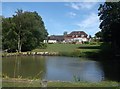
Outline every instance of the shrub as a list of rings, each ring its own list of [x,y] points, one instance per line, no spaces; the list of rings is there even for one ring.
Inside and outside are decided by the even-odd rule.
[[[87,42],[84,42],[84,44],[89,44],[88,40]]]
[[[97,45],[97,42],[90,42],[90,45]]]
[[[41,43],[39,47],[40,49],[44,49],[47,48],[47,44],[45,43]]]

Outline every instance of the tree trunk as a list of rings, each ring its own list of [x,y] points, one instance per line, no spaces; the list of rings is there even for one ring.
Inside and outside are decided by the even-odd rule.
[[[21,52],[21,42],[20,35],[18,35],[18,52]]]

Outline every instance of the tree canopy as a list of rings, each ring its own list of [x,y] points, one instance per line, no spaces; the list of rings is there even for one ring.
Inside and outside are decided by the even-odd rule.
[[[120,24],[120,1],[118,2],[106,2],[102,5],[101,3],[99,9],[98,9],[99,11],[98,16],[99,14],[101,22],[100,24],[100,28],[102,33],[102,38],[104,42],[108,42],[112,44],[112,47],[113,45],[116,49],[120,49],[120,44],[119,40],[120,30],[119,32]]]
[[[42,16],[39,16],[37,12],[30,12],[21,10],[17,10],[15,15],[12,16],[14,17],[4,18],[3,17],[2,24],[3,28],[2,29],[2,44],[4,51],[5,49],[14,50],[18,50],[19,52],[24,51],[29,51],[37,47],[38,45],[39,47],[42,41],[46,38],[48,34],[46,29],[45,28],[44,23],[41,17]]]

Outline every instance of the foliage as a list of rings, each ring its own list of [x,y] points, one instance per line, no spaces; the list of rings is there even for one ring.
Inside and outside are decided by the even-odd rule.
[[[47,44],[45,43],[41,43],[39,47],[40,49],[44,49],[47,48]]]
[[[97,45],[99,43],[97,42],[91,42],[88,44],[93,45]]]
[[[13,22],[12,18],[3,18],[2,23],[2,48],[5,49],[9,49],[13,50],[17,48],[17,38],[16,40],[17,35],[15,31],[15,24]]]
[[[95,36],[99,38],[100,37],[102,37],[102,32],[100,31],[96,33]]]
[[[67,31],[64,31],[63,35],[65,36],[69,33]]]
[[[4,18],[3,19],[2,23],[3,27],[3,30],[2,28],[3,34],[3,41],[2,39],[3,43],[3,47],[4,51],[6,49],[14,50],[13,49],[20,51],[18,52],[25,51],[29,51],[35,48],[40,45],[41,41],[42,43],[45,38],[46,38],[48,34],[46,28],[45,30],[44,22],[42,20],[41,16],[39,16],[37,12],[32,12],[24,11],[23,13],[23,10],[17,10],[15,15],[12,16],[14,17]]]
[[[118,2],[106,2],[102,5],[101,3],[100,6],[98,10],[99,10],[99,14],[98,14],[100,17],[101,22],[100,27],[102,34],[102,38],[104,42],[106,42],[111,43],[114,49],[116,49],[113,51],[118,52],[120,48],[119,36],[120,34],[119,27],[120,29],[120,1]]]
[[[81,81],[79,76],[78,78],[75,74],[73,77],[75,82],[77,82]]]

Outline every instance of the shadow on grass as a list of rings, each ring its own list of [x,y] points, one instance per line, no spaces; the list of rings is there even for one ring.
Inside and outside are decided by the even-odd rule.
[[[80,46],[82,47],[78,47],[78,49],[100,49],[100,46]]]

